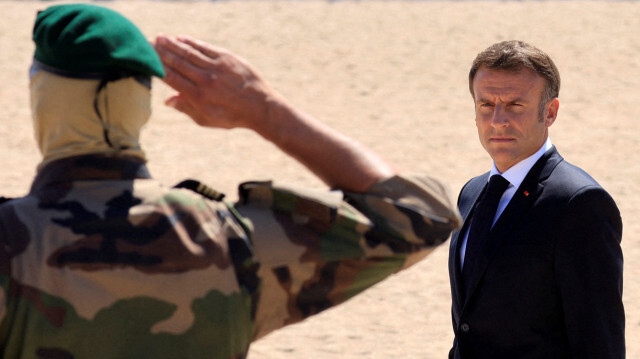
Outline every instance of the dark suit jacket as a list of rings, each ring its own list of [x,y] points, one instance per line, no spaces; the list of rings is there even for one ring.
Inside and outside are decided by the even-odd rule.
[[[470,293],[463,293],[460,268],[459,243],[468,228],[473,207],[486,185],[488,173],[470,180],[462,189],[457,203],[465,222],[460,231],[454,234],[450,243],[449,268],[452,296],[452,316],[455,339],[449,357],[457,359],[514,359],[535,358],[542,359],[561,358],[588,359],[624,358],[625,352],[622,288],[623,259],[620,246],[622,226],[619,210],[610,195],[587,173],[563,160],[554,146],[532,168],[491,231],[490,237],[471,279]]]

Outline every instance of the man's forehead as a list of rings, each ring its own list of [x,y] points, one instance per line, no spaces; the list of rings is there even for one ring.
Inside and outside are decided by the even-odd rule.
[[[524,96],[532,92],[538,94],[544,89],[544,78],[532,71],[527,69],[516,71],[494,70],[486,68],[481,68],[475,75],[473,84],[477,99],[486,96],[500,96],[517,97]]]

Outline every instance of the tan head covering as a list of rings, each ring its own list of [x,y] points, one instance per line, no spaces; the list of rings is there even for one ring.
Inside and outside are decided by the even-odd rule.
[[[133,76],[114,81],[108,81],[63,77],[47,71],[32,70],[30,87],[32,115],[34,122],[35,137],[43,157],[41,166],[53,160],[78,155],[98,153],[100,154],[133,155],[145,160],[145,155],[140,146],[139,137],[141,128],[148,120],[151,114],[150,101],[150,89],[139,82]]]

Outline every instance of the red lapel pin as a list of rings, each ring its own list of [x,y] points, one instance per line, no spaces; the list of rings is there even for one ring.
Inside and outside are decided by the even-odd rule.
[[[529,195],[529,192],[528,191],[524,191],[524,195],[527,196]]]

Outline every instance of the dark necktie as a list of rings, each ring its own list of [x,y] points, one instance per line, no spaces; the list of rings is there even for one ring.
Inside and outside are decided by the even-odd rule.
[[[485,192],[474,210],[467,242],[463,267],[463,279],[465,288],[468,289],[470,282],[471,276],[489,235],[500,199],[510,182],[500,175],[492,175]]]

